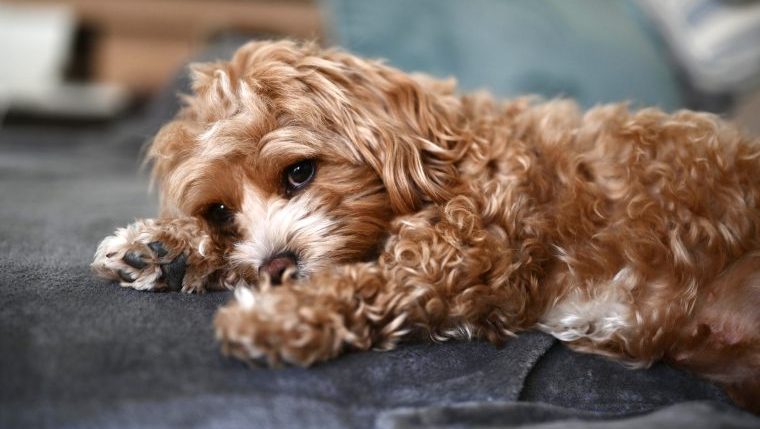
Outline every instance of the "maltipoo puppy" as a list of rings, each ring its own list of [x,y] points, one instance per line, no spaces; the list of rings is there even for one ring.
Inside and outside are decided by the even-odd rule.
[[[438,340],[483,338],[499,344],[522,330],[539,328],[578,350],[610,356],[643,366],[662,359],[723,384],[740,403],[757,409],[760,398],[760,146],[713,115],[683,111],[670,115],[653,108],[632,112],[623,104],[596,107],[584,113],[572,101],[494,100],[486,95],[458,95],[452,82],[406,74],[376,61],[364,60],[343,52],[285,42],[253,42],[241,48],[231,61],[193,66],[193,92],[178,115],[157,134],[147,154],[160,192],[161,211],[157,219],[139,220],[103,240],[91,266],[100,275],[136,289],[196,292],[218,288],[235,288],[235,299],[216,314],[215,329],[225,351],[240,358],[308,365],[350,350],[389,349],[407,337]]]

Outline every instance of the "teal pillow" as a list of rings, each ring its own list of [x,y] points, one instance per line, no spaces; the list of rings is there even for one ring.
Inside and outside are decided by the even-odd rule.
[[[455,76],[464,90],[485,89],[501,96],[512,97],[527,94],[538,94],[548,97],[570,97],[587,107],[600,103],[628,100],[635,105],[656,105],[668,110],[684,106],[677,79],[670,67],[666,51],[647,28],[643,16],[631,2],[600,0],[523,0],[324,0],[322,4],[333,38],[332,42],[363,56],[386,58],[390,64],[408,71],[421,71],[444,77]]]

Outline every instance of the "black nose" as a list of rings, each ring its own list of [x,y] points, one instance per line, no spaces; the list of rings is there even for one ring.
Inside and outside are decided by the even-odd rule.
[[[278,285],[282,283],[284,273],[290,268],[296,268],[297,264],[297,258],[292,252],[285,252],[276,255],[267,260],[259,269],[259,273],[262,274],[267,273],[269,276],[273,285]]]

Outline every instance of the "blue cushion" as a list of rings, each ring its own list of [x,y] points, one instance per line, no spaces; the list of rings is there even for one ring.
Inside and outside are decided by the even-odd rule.
[[[639,105],[656,105],[669,110],[683,106],[675,75],[668,65],[667,54],[645,25],[643,16],[632,3],[602,0],[548,1],[464,0],[326,0],[322,3],[332,31],[332,42],[360,55],[386,58],[390,64],[409,71],[421,71],[440,76],[455,76],[464,90],[485,89],[506,97],[534,93],[549,97],[563,96],[575,98],[585,107],[600,103],[627,100]]]

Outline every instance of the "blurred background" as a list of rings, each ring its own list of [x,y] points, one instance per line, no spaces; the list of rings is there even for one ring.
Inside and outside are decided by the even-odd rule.
[[[456,77],[463,90],[484,89],[505,97],[534,93],[549,97],[573,97],[586,107],[599,103],[628,100],[635,106],[656,105],[668,110],[688,108],[712,111],[738,121],[747,130],[760,135],[760,2],[745,0],[347,0],[0,0],[0,124],[28,123],[111,123],[137,114],[163,98],[166,110],[177,106],[168,100],[186,87],[184,66],[191,60],[224,58],[246,39],[281,37],[318,40],[324,45],[339,45],[360,55],[386,58],[389,63],[402,69]]]

